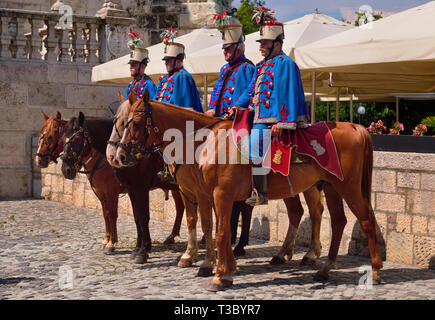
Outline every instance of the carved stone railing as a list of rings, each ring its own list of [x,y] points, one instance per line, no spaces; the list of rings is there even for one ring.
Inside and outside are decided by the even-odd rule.
[[[114,57],[112,53],[108,52],[108,43],[107,38],[110,30],[117,28],[124,29],[135,23],[133,18],[109,17],[105,18],[73,15],[70,28],[61,28],[59,22],[63,15],[56,12],[36,12],[32,11],[0,8],[0,58],[5,59],[38,60],[44,60],[50,62],[56,62],[94,65],[108,61]]]

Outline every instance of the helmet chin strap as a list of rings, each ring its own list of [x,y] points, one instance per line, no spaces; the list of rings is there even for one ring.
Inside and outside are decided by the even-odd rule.
[[[265,57],[265,61],[267,61],[271,55],[273,53],[276,41],[277,40],[274,40],[271,48],[269,51],[268,55]]]
[[[237,44],[236,42],[235,48],[233,52],[233,54],[229,62],[230,64],[233,63],[234,63],[234,61],[236,54],[237,51],[239,46],[239,41]]]

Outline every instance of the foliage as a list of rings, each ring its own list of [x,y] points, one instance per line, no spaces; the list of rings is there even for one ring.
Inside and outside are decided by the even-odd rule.
[[[243,30],[246,35],[258,31],[259,27],[252,19],[255,13],[255,8],[258,6],[265,6],[265,1],[261,0],[241,0],[241,4],[237,11],[237,18],[243,26]]]
[[[371,16],[372,17],[368,17],[365,11],[356,11],[355,13],[356,15],[355,26],[357,26],[357,27],[363,24],[367,24],[367,23],[381,19],[383,17],[382,14],[384,13],[380,12],[374,12],[370,14]],[[360,23],[363,22],[362,24]]]
[[[386,126],[384,126],[384,124],[382,120],[378,120],[376,123],[372,122],[368,128],[367,128],[370,133],[375,134],[382,134],[382,132],[387,130]]]
[[[399,112],[399,118],[404,127],[402,134],[407,135],[412,135],[412,130],[417,124],[422,123],[426,124],[428,131],[425,135],[435,135],[435,120],[429,124],[427,118],[435,119],[435,101],[420,101],[400,99]],[[359,103],[354,102],[353,111],[353,122],[358,124],[361,119],[361,124],[366,127],[370,126],[371,122],[377,121],[378,119],[382,119],[386,127],[392,128],[396,122],[395,103],[377,102],[365,102],[360,104],[367,110],[360,120],[357,111]],[[335,121],[335,113],[336,103],[333,101],[328,103],[324,102],[320,102],[316,103],[316,121],[326,121],[328,105],[329,103],[329,117],[330,121]],[[340,121],[350,121],[349,102],[341,102],[339,105],[339,117]]]
[[[413,131],[413,136],[423,136],[427,131],[427,126],[423,124],[421,124],[421,123],[417,125]]]
[[[389,134],[401,135],[400,134],[400,132],[404,130],[404,127],[402,123],[400,123],[396,122],[393,127],[394,128],[390,128]]]

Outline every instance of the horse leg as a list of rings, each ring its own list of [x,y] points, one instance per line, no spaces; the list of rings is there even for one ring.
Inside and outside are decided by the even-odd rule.
[[[138,252],[141,246],[142,238],[142,231],[140,227],[139,218],[138,206],[136,204],[137,200],[138,201],[136,196],[133,190],[128,190],[128,192],[130,200],[132,207],[134,219],[137,231],[137,236],[136,245],[132,252],[130,257],[131,259],[135,259]]]
[[[241,207],[240,206],[240,202],[234,202],[233,204],[231,216],[231,244],[235,244],[237,236],[238,223],[240,214]]]
[[[289,225],[287,233],[283,244],[278,254],[274,256],[270,262],[270,264],[274,265],[281,264],[285,263],[285,256],[287,256],[288,261],[292,259],[294,246],[297,233],[300,221],[304,211],[300,201],[299,194],[295,197],[291,197],[283,199],[286,206],[289,219]]]
[[[370,201],[364,199],[360,192],[355,198],[355,194],[344,197],[349,207],[358,219],[362,229],[366,235],[368,240],[368,245],[371,258],[372,272],[373,284],[381,284],[381,279],[379,275],[379,271],[383,266],[376,230],[377,225],[376,220]]]
[[[343,232],[346,225],[347,221],[344,210],[342,198],[340,196],[329,184],[325,184],[324,191],[328,209],[330,214],[331,222],[332,236],[328,256],[328,260],[321,266],[319,270],[314,277],[314,280],[317,281],[327,280],[329,277],[329,271],[332,269],[337,267],[336,262],[340,244],[342,237]]]
[[[217,217],[218,231],[216,235],[216,244],[218,255],[218,263],[215,275],[209,284],[206,290],[215,292],[232,285],[233,281],[232,275],[236,269],[236,261],[232,251],[231,242],[231,214],[232,202],[228,201],[230,188],[216,188],[213,192],[214,203]]]
[[[201,227],[206,240],[206,252],[204,261],[202,263],[198,272],[198,276],[206,277],[213,275],[213,270],[216,264],[216,255],[214,249],[212,235],[213,228],[212,205],[211,203],[203,198],[199,200],[198,206],[200,214],[201,222]]]
[[[110,229],[111,229],[109,217],[109,213],[107,209],[106,210],[105,202],[101,202],[102,208],[103,216],[105,223],[105,235],[104,239],[102,243],[102,248],[104,251],[108,242],[109,244],[110,238]]]
[[[239,202],[240,208],[242,215],[242,228],[240,237],[238,245],[237,245],[233,251],[235,256],[243,256],[247,253],[244,249],[245,246],[248,245],[249,239],[249,234],[252,215],[253,207],[249,205],[247,205],[244,201],[240,201],[242,202]]]
[[[171,190],[172,195],[175,203],[176,209],[176,216],[173,228],[171,233],[166,239],[164,242],[165,245],[174,244],[175,242],[175,237],[179,236],[180,234],[180,229],[184,212],[184,204],[181,197],[180,192],[177,190]]]
[[[117,194],[111,197],[107,197],[107,201],[104,201],[103,210],[106,210],[109,222],[109,228],[110,238],[104,250],[105,254],[112,254],[115,249],[115,244],[118,241],[117,236],[117,224],[118,210],[117,212],[118,206],[118,196]]]
[[[302,265],[308,265],[306,266],[314,265],[317,259],[321,253],[320,230],[321,223],[323,210],[324,208],[321,201],[321,193],[317,187],[312,187],[304,192],[304,196],[309,210],[311,225],[311,241],[310,246],[308,252],[304,256],[301,262]]]
[[[190,196],[188,200],[183,194],[182,196],[184,202],[186,210],[186,217],[188,233],[188,244],[186,250],[180,259],[178,263],[178,267],[191,267],[194,261],[198,255],[197,228],[197,222],[198,218],[197,211],[197,203],[192,203],[189,199],[194,198]]]

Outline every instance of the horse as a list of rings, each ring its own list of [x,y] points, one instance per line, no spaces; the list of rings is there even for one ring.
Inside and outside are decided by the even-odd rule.
[[[115,250],[115,246],[118,241],[117,231],[118,203],[119,194],[126,193],[126,189],[120,185],[113,173],[113,170],[108,166],[104,156],[100,157],[101,153],[97,151],[100,161],[100,163],[97,167],[91,160],[85,167],[90,184],[101,204],[105,223],[105,236],[103,242],[103,249],[105,254],[112,254]],[[39,137],[38,148],[34,160],[36,165],[41,168],[46,168],[52,162],[57,162],[57,161],[64,149],[64,143],[62,138],[66,123],[70,120],[61,117],[61,113],[57,112],[56,116],[48,116],[42,112],[44,121],[39,131]],[[173,238],[172,233],[167,240]],[[83,158],[89,155],[83,154]],[[178,229],[175,224],[174,229]],[[95,169],[93,174],[90,173]]]
[[[172,232],[165,243],[172,241],[179,232],[181,224],[181,220],[184,208],[177,186],[167,183],[162,182],[155,178],[156,173],[163,167],[163,161],[157,157],[150,157],[138,167],[139,173],[128,168],[114,169],[109,165],[107,167],[113,177],[111,180],[102,180],[105,185],[121,184],[129,195],[133,210],[137,231],[137,238],[136,245],[132,252],[131,257],[137,265],[147,262],[151,248],[151,240],[149,232],[149,191],[159,188],[163,190],[170,190],[174,199],[177,214]],[[65,177],[69,179],[73,179],[80,166],[94,161],[96,154],[103,158],[106,164],[108,164],[105,155],[107,144],[112,128],[112,120],[104,119],[85,119],[84,114],[80,112],[78,118],[71,118],[65,127],[63,136],[64,150],[64,154],[62,157],[62,171]]]
[[[196,132],[202,129],[202,135],[207,137],[204,148],[199,151],[199,160],[193,164],[187,164],[187,153],[179,160],[180,166],[177,175],[180,186],[184,187],[182,182],[194,179],[192,192],[201,193],[203,203],[212,203],[217,216],[218,232],[216,239],[218,262],[215,274],[207,287],[209,291],[218,291],[233,285],[233,274],[236,269],[236,261],[231,248],[230,221],[231,207],[234,201],[240,201],[248,197],[252,189],[251,163],[231,163],[219,164],[218,151],[224,149],[229,157],[230,149],[234,144],[230,135],[225,135],[223,140],[218,138],[219,131],[228,132],[232,129],[232,121],[217,121],[199,113],[172,105],[150,100],[148,94],[144,94],[143,99],[133,102],[130,108],[127,125],[120,145],[117,150],[117,157],[122,162],[128,163],[132,158],[132,153],[145,155],[153,152],[157,149],[165,154],[169,145],[173,148],[173,142],[162,140],[161,133],[166,133],[169,128],[173,134],[175,128],[183,141],[189,142],[186,138],[188,121]],[[379,269],[383,268],[376,231],[376,220],[371,203],[371,186],[373,166],[373,143],[366,129],[361,125],[343,122],[325,122],[334,140],[344,179],[339,179],[318,165],[314,160],[292,167],[289,177],[294,190],[290,190],[287,178],[278,173],[269,173],[268,178],[269,191],[267,195],[269,199],[282,199],[303,192],[319,182],[325,181],[347,204],[360,223],[363,231],[367,236],[372,268],[373,283],[380,283]],[[329,270],[335,266],[339,247],[346,219],[337,203],[331,203],[331,206],[337,205],[336,210],[330,210],[333,233],[327,261],[315,275],[315,280],[328,279]],[[178,176],[187,175],[183,180]]]
[[[309,211],[312,228],[311,244],[308,251],[303,258],[301,262],[302,265],[314,265],[316,260],[321,255],[320,232],[320,228],[323,210],[323,206],[321,203],[320,187],[316,186],[304,192],[305,197]],[[286,239],[280,251],[274,256],[270,262],[272,264],[281,264],[285,263],[285,259],[291,260],[296,237],[297,229],[304,211],[298,195],[284,200],[288,213],[291,224],[287,233]],[[231,244],[235,243],[240,212],[242,213],[242,230],[239,242],[233,251],[235,256],[242,256],[246,254],[244,246],[248,245],[250,224],[253,207],[249,206],[243,201],[234,202],[231,215]],[[131,105],[129,100],[124,99],[122,95],[118,93],[119,99],[122,104],[115,117],[114,124],[114,128],[110,139],[113,143],[109,144],[106,151],[106,155],[112,165],[118,168],[121,164],[116,159],[114,145],[117,145],[124,131],[125,124],[127,123],[128,107]],[[326,197],[332,201],[339,202],[341,199],[333,199],[337,196],[335,193],[326,191]],[[187,227],[190,230],[196,229],[196,220],[190,220],[192,225]],[[181,265],[191,265],[193,259],[191,256],[189,262],[182,261]],[[196,243],[189,246],[196,248]],[[205,242],[204,236],[201,242]],[[129,97],[130,100],[136,97]],[[194,237],[189,237],[192,241]],[[190,256],[187,252],[186,256]],[[196,212],[192,213],[196,215]]]

